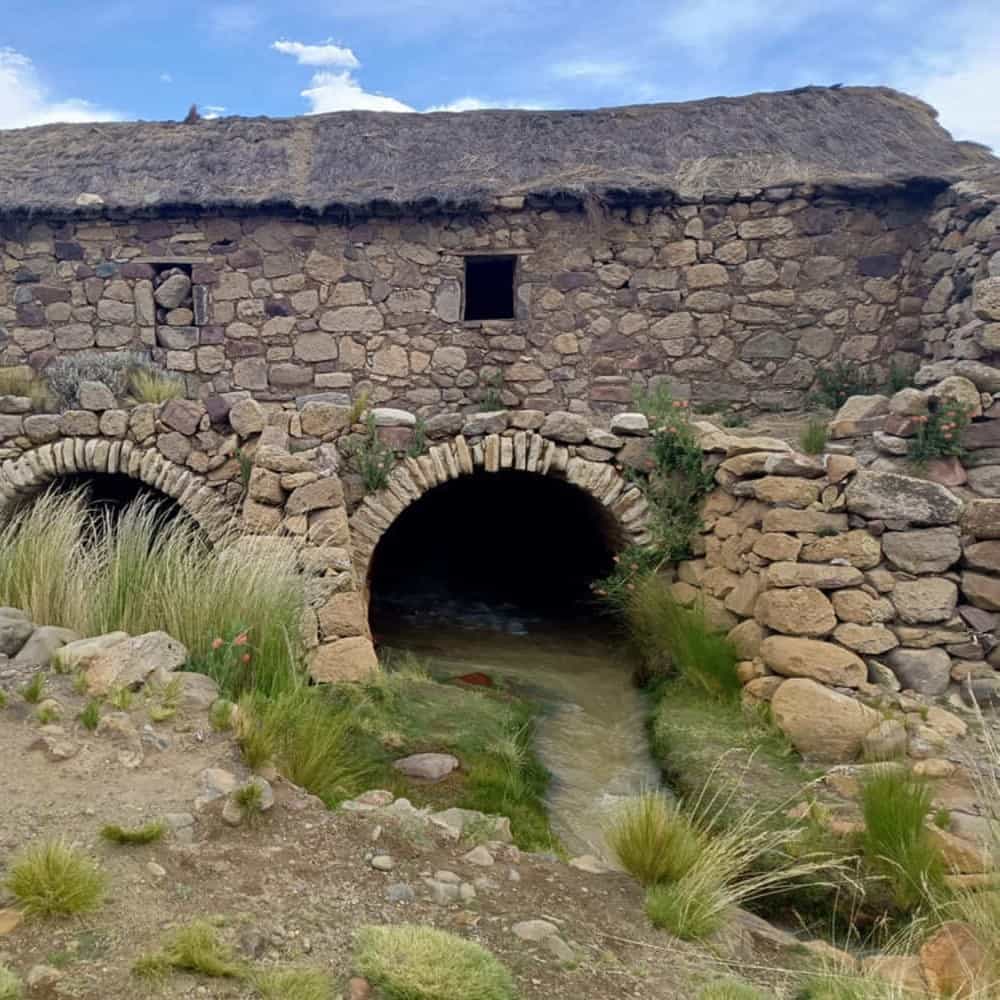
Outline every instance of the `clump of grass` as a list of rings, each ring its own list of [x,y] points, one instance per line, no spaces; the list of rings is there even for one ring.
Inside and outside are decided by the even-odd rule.
[[[128,389],[131,396],[137,403],[161,404],[173,399],[184,398],[185,388],[183,381],[179,378],[151,368],[142,368],[133,371],[128,381]]]
[[[412,656],[388,659],[386,668],[357,691],[345,694],[356,699],[358,727],[381,747],[390,747],[393,757],[429,750],[451,752],[462,761],[462,771],[439,786],[419,786],[401,782],[397,772],[386,773],[387,787],[396,788],[416,803],[442,808],[453,805],[509,818],[515,843],[525,850],[552,850],[555,846],[545,804],[549,776],[531,745],[538,708],[530,702],[483,688],[474,689],[435,681]]]
[[[34,410],[42,410],[50,408],[53,402],[52,394],[47,383],[42,379],[28,366],[0,367],[0,396],[16,396],[30,399]]]
[[[386,486],[396,458],[393,450],[382,442],[376,425],[374,412],[369,411],[365,417],[364,434],[357,442],[352,453],[352,458],[362,479],[365,489],[368,493],[377,492]]]
[[[925,823],[931,808],[933,790],[929,784],[905,769],[881,766],[876,768],[861,782],[861,805],[865,826],[862,842],[862,849],[866,860],[887,882],[894,905],[903,912],[913,911],[940,894],[944,884],[945,866],[939,850],[929,837]]]
[[[347,425],[350,426],[360,423],[369,406],[370,396],[368,390],[362,390],[353,401],[347,415]]]
[[[39,917],[68,916],[93,910],[100,904],[104,893],[105,879],[98,867],[84,854],[63,839],[42,841],[23,849],[11,863],[5,885],[18,901],[26,914]]]
[[[822,454],[826,447],[828,436],[827,423],[821,419],[813,418],[807,424],[800,434],[799,442],[801,448],[804,453],[812,455]]]
[[[264,1000],[332,1000],[334,986],[332,978],[325,970],[302,968],[300,969],[280,969],[255,972],[250,977],[252,984]]]
[[[246,967],[236,959],[231,948],[221,941],[215,928],[203,921],[196,921],[175,931],[160,951],[143,956],[133,964],[133,973],[141,977],[156,978],[171,970],[179,970],[193,972],[216,978],[242,978],[246,973]]]
[[[233,792],[233,800],[238,805],[249,825],[253,825],[262,813],[263,795],[262,787],[256,782],[251,780]]]
[[[105,825],[100,831],[102,838],[116,844],[123,845],[143,845],[159,841],[164,835],[166,828],[162,821],[151,821],[140,827],[132,828],[127,828],[114,824]]]
[[[875,392],[877,388],[877,379],[872,371],[848,362],[838,361],[826,367],[817,370],[814,391],[808,395],[805,402],[837,411],[850,397],[857,395],[867,395]]]
[[[234,704],[226,699],[217,699],[211,706],[209,712],[209,721],[213,730],[219,732],[224,732],[228,731],[232,728]],[[258,761],[258,765],[262,762]]]
[[[697,995],[697,1000],[768,1000],[767,996],[751,985],[734,979],[727,979],[711,983],[703,988]]]
[[[644,885],[651,885],[665,881],[677,881],[691,869],[702,849],[704,837],[689,819],[660,792],[649,791],[628,801],[617,814],[606,833],[609,845],[624,868]]]
[[[150,719],[154,722],[162,722],[174,717],[178,709],[183,690],[183,682],[181,677],[174,677],[170,682],[160,685],[147,685],[147,697],[151,702],[147,708]]]
[[[7,703],[7,697],[6,692],[0,689],[0,709],[6,708]]]
[[[506,968],[492,955],[480,946],[455,935],[425,926],[400,925],[360,928],[356,939],[355,964],[358,972],[380,989],[387,1000],[513,1000],[515,995],[512,977]]]
[[[274,540],[233,538],[228,545],[209,546],[194,523],[181,518],[166,523],[157,504],[142,500],[129,505],[115,520],[89,512],[83,495],[48,492],[0,526],[0,604],[23,608],[36,623],[62,626],[90,636],[120,630],[136,635],[162,629],[190,649],[194,670],[211,654],[213,641],[252,623],[252,665],[236,659],[215,678],[231,696],[249,685],[269,693],[294,684],[301,652],[299,641],[304,582],[297,571],[295,546]]]
[[[47,725],[58,721],[61,717],[61,711],[57,706],[50,704],[41,706],[36,711],[36,718],[41,725]]]
[[[325,692],[303,684],[269,699],[256,694],[247,695],[241,700],[238,738],[250,767],[258,767],[271,760],[288,779],[313,793],[332,806],[363,789],[374,770],[372,763],[357,751],[350,711],[345,705],[338,704]]]
[[[107,702],[116,709],[123,712],[128,712],[132,707],[134,700],[134,692],[126,687],[118,687],[110,691],[107,696]]]
[[[10,969],[5,964],[0,964],[0,1000],[20,1000],[24,995],[24,988],[21,979]]]
[[[848,973],[836,971],[825,971],[811,976],[806,979],[797,995],[798,1000],[916,1000],[927,995],[923,991],[917,992],[901,985],[896,985],[873,974]]]
[[[702,607],[684,608],[674,599],[658,576],[650,574],[637,580],[625,607],[625,620],[630,637],[650,673],[664,672],[666,660],[689,684],[714,698],[735,700],[743,689],[736,671],[738,656],[735,648],[725,635],[712,628]]]
[[[38,704],[41,700],[44,693],[46,681],[44,673],[40,671],[33,675],[30,681],[22,687],[21,694],[25,701],[31,704]]]

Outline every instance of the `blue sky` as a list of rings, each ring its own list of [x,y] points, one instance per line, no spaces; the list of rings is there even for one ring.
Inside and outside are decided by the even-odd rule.
[[[192,102],[206,114],[289,115],[357,108],[419,111],[497,106],[576,107],[677,100],[817,84],[888,84],[915,93],[940,108],[942,123],[957,136],[1000,146],[1000,0],[617,0],[279,0],[145,0],[0,0],[0,129],[56,121],[182,118]]]

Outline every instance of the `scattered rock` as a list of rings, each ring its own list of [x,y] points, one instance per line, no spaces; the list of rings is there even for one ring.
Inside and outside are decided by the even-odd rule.
[[[420,753],[396,760],[393,764],[393,768],[410,777],[420,779],[430,782],[437,782],[446,777],[460,765],[458,759],[452,755],[441,753]]]
[[[519,939],[534,943],[540,942],[559,933],[558,927],[549,921],[538,919],[532,919],[513,924],[512,931]]]
[[[395,861],[390,855],[375,855],[369,862],[372,868],[379,871],[386,872],[392,871],[397,866]]]
[[[494,857],[486,847],[479,845],[474,848],[464,855],[462,860],[468,863],[483,867],[489,867],[494,865],[495,861]]]

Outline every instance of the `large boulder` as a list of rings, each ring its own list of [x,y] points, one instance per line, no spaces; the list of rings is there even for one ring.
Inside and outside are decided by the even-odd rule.
[[[34,631],[34,627],[30,620],[23,612],[13,608],[1,607],[0,612],[0,654],[10,657],[14,657],[26,643]]]
[[[755,605],[755,616],[758,622],[776,631],[790,635],[817,637],[825,635],[832,631],[837,623],[832,604],[820,590],[810,587],[793,587],[786,589],[773,589],[761,594]]]
[[[868,518],[931,525],[943,525],[957,522],[962,512],[962,502],[948,489],[935,483],[892,472],[882,472],[863,470],[856,475],[845,491],[847,510]]]
[[[949,526],[887,533],[882,536],[882,547],[887,559],[897,567],[911,573],[942,573],[960,559],[961,549],[958,532]]]
[[[775,721],[792,743],[803,754],[827,762],[846,762],[855,759],[860,753],[865,735],[881,722],[880,714],[856,700],[808,678],[791,678],[780,685],[771,700],[771,712]]]
[[[89,660],[83,670],[89,694],[103,696],[115,689],[124,688],[135,690],[141,688],[149,676],[155,672],[173,672],[184,666],[188,658],[188,652],[184,645],[161,631],[144,634],[115,643]]]
[[[985,996],[990,992],[989,954],[972,926],[961,921],[949,921],[940,925],[920,948],[919,959],[925,982],[934,995],[962,998]]]
[[[86,664],[97,656],[119,643],[129,638],[129,633],[122,631],[117,631],[102,635],[68,642],[57,649],[51,657],[51,662],[59,673],[70,673]]]
[[[71,630],[52,626],[43,626],[36,629],[12,661],[12,666],[34,669],[47,667],[58,650],[67,644],[80,638],[79,634]]]
[[[891,600],[903,622],[910,624],[919,624],[947,621],[954,613],[958,597],[958,588],[950,580],[932,577],[899,581],[891,594]]]
[[[951,659],[947,652],[939,646],[925,649],[897,648],[886,654],[885,661],[894,672],[902,687],[926,695],[939,695],[947,691],[951,678]]]
[[[847,649],[833,643],[783,635],[772,635],[762,641],[760,648],[760,655],[766,665],[775,673],[788,677],[805,677],[827,684],[851,687],[857,687],[867,681],[867,667],[860,657]]]
[[[356,636],[322,644],[313,651],[309,665],[309,671],[312,678],[318,682],[362,681],[370,678],[378,669],[378,663],[371,640],[364,636]]]

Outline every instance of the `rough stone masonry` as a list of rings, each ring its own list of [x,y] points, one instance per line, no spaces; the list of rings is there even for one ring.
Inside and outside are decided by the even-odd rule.
[[[884,381],[892,364],[912,369],[925,360],[994,363],[1000,346],[1000,163],[981,148],[953,141],[922,102],[881,88],[807,89],[783,94],[595,112],[493,112],[433,116],[348,113],[303,119],[57,126],[0,133],[0,368],[43,373],[56,359],[136,349],[183,381],[188,399],[137,407],[89,383],[57,413],[39,413],[25,396],[0,398],[0,495],[8,503],[71,471],[122,471],[167,491],[220,536],[237,514],[249,531],[297,538],[315,582],[309,631],[322,677],[356,673],[374,662],[364,616],[364,571],[372,544],[401,508],[432,485],[477,466],[539,469],[577,481],[615,511],[633,537],[642,538],[642,501],[614,470],[625,439],[608,430],[607,415],[627,409],[635,390],[665,381],[678,397],[753,411],[801,408],[820,368],[841,361]],[[396,467],[389,488],[347,517],[361,499],[338,472],[350,405],[364,393],[382,413],[382,438],[399,444],[418,415],[426,422],[434,448]],[[475,424],[483,406],[507,412],[495,427]],[[241,481],[240,457],[254,459],[247,484]]]

